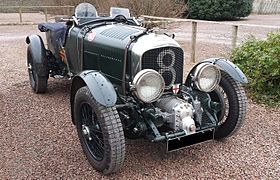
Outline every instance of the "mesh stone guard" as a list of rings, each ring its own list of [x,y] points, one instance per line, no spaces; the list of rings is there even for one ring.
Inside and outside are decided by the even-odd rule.
[[[143,54],[142,59],[142,69],[153,69],[159,72],[163,77],[165,81],[166,89],[170,89],[171,88],[173,84],[178,84],[182,83],[183,75],[184,58],[184,54],[182,49],[178,47],[160,47],[162,48],[153,49],[148,51]]]

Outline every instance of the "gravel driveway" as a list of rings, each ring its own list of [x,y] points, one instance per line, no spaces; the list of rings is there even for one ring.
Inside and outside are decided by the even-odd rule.
[[[280,108],[268,108],[249,102],[247,118],[243,127],[237,135],[223,142],[212,141],[194,146],[168,154],[164,153],[164,144],[154,144],[141,140],[126,140],[127,150],[125,163],[120,173],[107,176],[102,176],[91,167],[87,161],[80,146],[75,128],[71,122],[69,104],[69,94],[70,82],[66,80],[58,80],[50,79],[48,93],[41,95],[34,94],[29,86],[28,76],[26,68],[26,53],[25,36],[34,33],[38,33],[36,26],[0,26],[0,122],[0,179],[109,179],[238,179],[276,179],[280,177]],[[208,41],[207,47],[203,46],[204,50],[199,52],[201,57],[211,54],[215,54],[215,49],[206,48],[213,45]],[[229,33],[225,29],[224,34]]]

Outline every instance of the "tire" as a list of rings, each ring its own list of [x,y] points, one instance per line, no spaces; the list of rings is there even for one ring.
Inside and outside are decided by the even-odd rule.
[[[74,106],[74,119],[76,123],[77,131],[82,148],[88,160],[93,167],[97,170],[105,174],[113,173],[119,170],[122,166],[124,161],[125,155],[125,141],[124,134],[121,121],[119,117],[118,113],[115,107],[106,107],[98,103],[95,99],[90,92],[89,88],[86,86],[79,89],[75,95]]]
[[[237,132],[240,128],[244,122],[246,114],[247,108],[247,98],[244,90],[241,84],[233,79],[230,75],[222,71],[221,73],[222,75],[221,80],[218,87],[210,95],[212,100],[220,102],[222,105],[221,111],[217,115],[219,121],[217,130],[216,130],[214,138],[217,140],[221,140],[231,136]]]
[[[47,86],[48,76],[39,76],[37,72],[35,67],[35,63],[34,56],[33,57],[31,46],[29,45],[27,49],[27,62],[29,78],[30,83],[31,87],[35,93],[45,93],[47,89]]]

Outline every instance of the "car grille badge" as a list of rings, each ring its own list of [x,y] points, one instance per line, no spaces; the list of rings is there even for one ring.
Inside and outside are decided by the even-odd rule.
[[[87,36],[87,40],[91,42],[95,39],[96,35],[96,34],[97,33],[92,31],[88,33]]]
[[[172,91],[174,94],[178,94],[178,93],[180,90],[180,84],[174,84],[172,87]]]

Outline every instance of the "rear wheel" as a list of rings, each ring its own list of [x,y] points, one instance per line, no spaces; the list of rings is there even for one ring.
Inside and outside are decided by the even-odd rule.
[[[226,138],[232,135],[238,131],[242,125],[245,119],[247,107],[247,100],[245,92],[241,84],[233,79],[231,76],[224,72],[222,72],[222,75],[220,83],[218,87],[210,94],[213,101],[221,102],[222,106],[221,110],[217,113],[217,116],[219,120],[217,131],[215,133],[215,139],[221,139]]]
[[[76,94],[74,102],[74,116],[76,124],[78,134],[82,148],[87,158],[90,163],[96,170],[100,171],[105,174],[107,174],[118,171],[122,166],[124,161],[125,155],[125,140],[122,125],[117,111],[115,107],[106,107],[98,103],[95,99],[90,92],[89,88],[86,86],[79,89]]]
[[[27,49],[27,61],[28,71],[31,88],[32,88],[34,92],[39,93],[45,93],[47,89],[47,86],[48,76],[39,76],[37,71],[35,67],[35,62],[30,45],[29,45]]]

